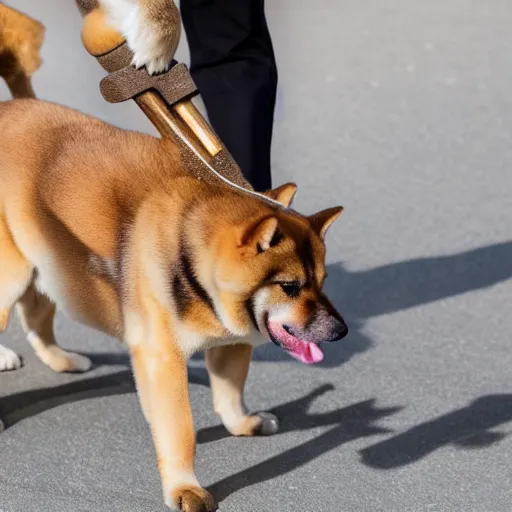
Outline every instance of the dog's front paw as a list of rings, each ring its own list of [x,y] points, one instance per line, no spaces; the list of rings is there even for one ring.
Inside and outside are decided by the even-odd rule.
[[[198,486],[182,486],[171,491],[166,499],[166,505],[175,511],[184,512],[214,512],[219,508],[214,498],[204,489]]]
[[[236,426],[231,426],[230,431],[234,436],[246,436],[269,435],[277,433],[279,429],[279,422],[276,416],[267,412],[261,412],[250,416],[246,416],[241,420],[240,420]]]
[[[67,351],[55,344],[48,345],[36,332],[32,331],[28,333],[27,338],[39,359],[53,370],[57,372],[73,372],[80,373],[88,371],[92,366],[91,360],[86,356],[72,352]]]
[[[56,372],[84,373],[91,369],[92,363],[89,358],[80,354],[65,351],[59,347],[55,346],[53,351],[48,350],[46,353],[36,353],[44,363]]]
[[[1,345],[0,346],[0,371],[7,371],[19,369],[22,365],[22,361],[20,357],[16,353],[10,349]]]
[[[76,353],[71,352],[67,352],[69,364],[67,371],[70,372],[83,373],[88,371],[93,367],[91,360],[87,357],[83,355]]]

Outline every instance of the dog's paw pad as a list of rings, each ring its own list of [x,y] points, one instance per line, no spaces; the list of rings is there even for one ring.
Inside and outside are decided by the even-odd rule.
[[[0,371],[9,371],[19,369],[22,365],[22,361],[20,357],[15,352],[8,348],[0,345]]]
[[[268,435],[272,435],[278,432],[279,428],[279,422],[276,416],[270,413],[266,412],[261,412],[256,414],[261,419],[261,423],[257,427],[255,431],[255,435],[261,435],[265,436]]]

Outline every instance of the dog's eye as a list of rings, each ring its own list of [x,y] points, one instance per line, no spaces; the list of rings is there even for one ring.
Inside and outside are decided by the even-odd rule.
[[[280,283],[280,285],[282,289],[289,297],[294,298],[298,296],[300,294],[301,288],[300,284],[297,282],[289,282],[287,283]]]

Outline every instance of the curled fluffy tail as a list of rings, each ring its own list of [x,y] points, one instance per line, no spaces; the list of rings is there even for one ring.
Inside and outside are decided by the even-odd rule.
[[[42,24],[26,15],[4,5],[0,3],[0,75],[6,82],[14,98],[30,97],[34,98],[35,96],[31,83],[31,76],[41,65],[40,49],[43,42],[45,29]]]

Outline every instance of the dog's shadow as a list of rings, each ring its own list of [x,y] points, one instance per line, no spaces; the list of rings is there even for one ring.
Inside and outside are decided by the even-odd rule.
[[[390,432],[391,431],[374,423],[399,411],[403,407],[392,407],[380,408],[375,405],[376,399],[365,400],[339,409],[323,413],[309,414],[308,410],[314,400],[329,391],[335,390],[331,384],[324,384],[301,398],[276,407],[272,411],[280,420],[280,429],[278,435],[322,426],[332,428],[309,440],[237,473],[229,476],[209,486],[208,490],[220,501],[240,489],[273,479],[292,471],[301,466],[344,444],[357,439]],[[197,435],[198,443],[217,441],[229,435],[222,425],[200,430]]]
[[[83,378],[65,384],[20,392],[2,398],[0,409],[0,417],[3,421],[5,427],[10,427],[23,420],[59,406],[66,404],[94,398],[135,393],[136,389],[132,371],[130,368],[112,373],[95,377]],[[128,355],[116,353],[106,353],[102,354],[86,354],[91,360],[95,367],[113,365],[125,365],[129,367],[130,363]],[[189,368],[188,375],[188,383],[209,386],[209,382],[206,370],[199,368]]]

